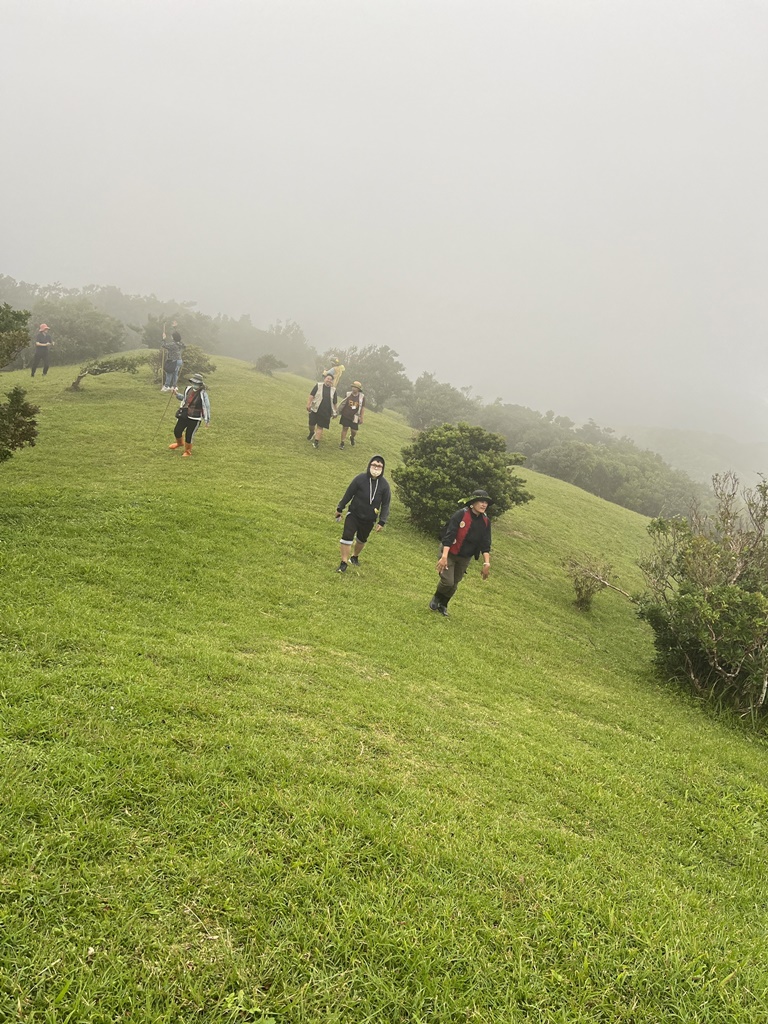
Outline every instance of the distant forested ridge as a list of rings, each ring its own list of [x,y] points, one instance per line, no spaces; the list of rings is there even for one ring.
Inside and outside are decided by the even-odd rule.
[[[673,466],[684,471],[698,481],[710,481],[713,476],[731,469],[747,486],[755,486],[768,467],[768,442],[744,442],[725,435],[691,430],[634,426],[626,426],[621,429],[638,444],[657,451]]]
[[[532,468],[575,485],[604,499],[649,516],[686,514],[693,502],[707,502],[708,490],[679,469],[674,469],[658,454],[590,420],[580,427],[566,417],[496,400],[488,404],[465,388],[458,389],[427,372],[411,382],[396,352],[387,346],[339,348],[318,354],[294,320],[278,321],[265,330],[254,326],[248,314],[235,318],[220,313],[213,317],[195,309],[197,303],[123,293],[117,286],[88,285],[78,290],[57,284],[42,286],[0,275],[0,301],[31,311],[30,339],[42,321],[51,324],[58,362],[77,362],[140,347],[161,348],[163,328],[176,320],[186,344],[255,363],[269,355],[295,374],[312,378],[335,360],[346,366],[342,387],[356,378],[363,382],[370,409],[390,408],[401,413],[410,425],[420,431],[444,423],[467,423],[504,436],[510,450],[523,456]],[[22,352],[7,368],[28,366],[32,348]]]

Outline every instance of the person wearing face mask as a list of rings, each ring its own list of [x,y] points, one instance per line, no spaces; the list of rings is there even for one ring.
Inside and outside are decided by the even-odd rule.
[[[447,606],[468,569],[471,560],[483,556],[482,579],[487,580],[490,569],[491,527],[486,511],[492,500],[485,490],[476,490],[469,499],[447,522],[441,538],[442,544],[441,553],[436,567],[440,578],[436,591],[429,603],[429,608],[447,617],[448,613]]]
[[[359,474],[353,478],[336,509],[336,520],[340,521],[345,507],[349,504],[349,510],[345,518],[340,546],[341,562],[336,571],[342,573],[347,572],[348,562],[358,567],[360,554],[374,526],[377,533],[385,527],[388,518],[391,496],[390,485],[384,477],[385,459],[380,455],[373,455],[365,472]],[[350,553],[354,541],[354,553]]]
[[[182,403],[176,413],[176,423],[174,429],[174,442],[169,445],[169,449],[178,449],[184,446],[183,457],[189,457],[192,453],[192,440],[202,421],[208,428],[210,421],[210,403],[204,381],[200,374],[194,374],[189,379],[189,383],[185,390],[183,395],[174,390],[175,397]]]

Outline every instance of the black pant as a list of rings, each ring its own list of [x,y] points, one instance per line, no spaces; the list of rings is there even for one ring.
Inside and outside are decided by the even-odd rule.
[[[36,346],[35,353],[31,369],[31,376],[34,377],[36,369],[42,360],[43,365],[43,375],[47,374],[49,367],[49,350],[48,346]]]
[[[201,421],[196,419],[191,419],[185,414],[178,418],[174,430],[174,435],[177,440],[181,439],[182,435],[186,432],[186,442],[191,444],[195,433],[200,425]]]

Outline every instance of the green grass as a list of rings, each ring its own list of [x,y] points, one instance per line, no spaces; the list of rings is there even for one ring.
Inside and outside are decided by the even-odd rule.
[[[395,415],[368,415],[355,450],[338,451],[338,427],[317,453],[305,442],[307,381],[259,376],[235,361],[220,358],[210,386],[214,425],[198,437],[191,460],[169,451],[172,409],[153,438],[167,399],[142,376],[109,375],[86,381],[80,395],[66,393],[72,368],[53,368],[47,379],[5,374],[6,389],[20,382],[41,407],[39,444],[0,467],[0,690],[3,799],[0,815],[0,1019],[42,1022],[459,1022],[765,1024],[767,999],[765,880],[768,799],[764,740],[712,715],[654,677],[650,633],[617,594],[600,594],[589,616],[578,613],[560,563],[567,554],[598,550],[614,563],[629,589],[640,584],[633,562],[644,544],[644,519],[556,481],[523,471],[536,501],[505,516],[495,528],[491,579],[483,584],[476,568],[461,585],[447,621],[428,611],[438,545],[412,531],[395,499],[390,525],[365,548],[361,569],[339,576],[334,508],[351,476],[382,451],[390,472],[411,432]]]

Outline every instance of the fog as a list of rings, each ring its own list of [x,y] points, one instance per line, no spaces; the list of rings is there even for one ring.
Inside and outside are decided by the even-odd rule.
[[[743,439],[768,440],[768,202],[768,134],[766,130],[768,5],[764,0],[229,0],[207,3],[173,0],[5,0],[0,48],[4,143],[0,272],[36,283],[113,284],[128,292],[195,300],[204,313],[250,314],[256,326],[292,317],[317,349],[372,344],[393,346],[413,378],[424,370],[482,395],[609,425],[636,423],[722,431]]]

